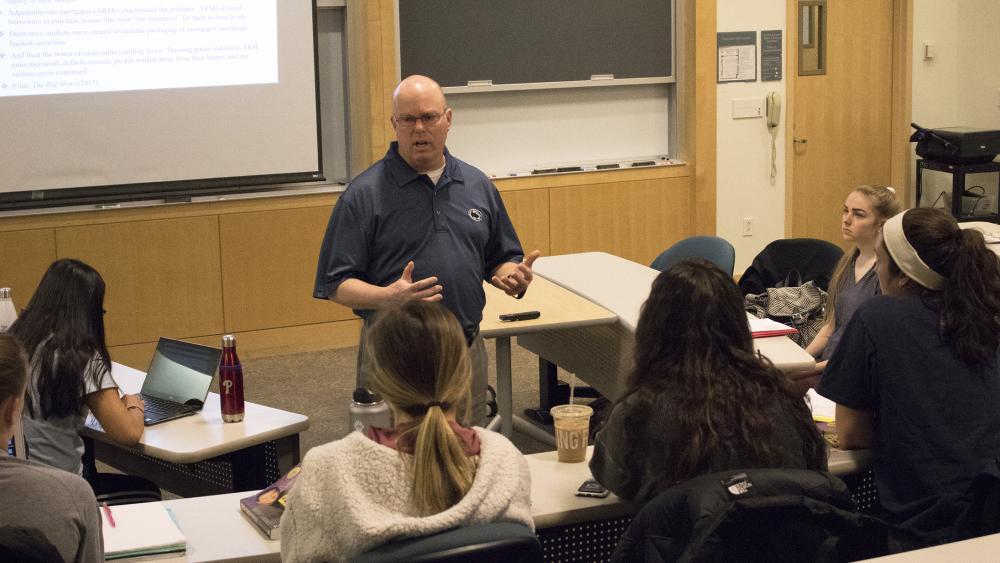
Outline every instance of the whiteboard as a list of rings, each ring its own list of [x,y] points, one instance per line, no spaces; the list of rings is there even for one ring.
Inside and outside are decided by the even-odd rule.
[[[669,98],[673,89],[670,83],[611,87],[464,93],[448,95],[447,101],[453,112],[453,121],[448,140],[449,150],[457,157],[491,174],[499,176],[528,173],[533,169],[557,166],[584,166],[607,162],[631,161],[670,155],[669,136]]]

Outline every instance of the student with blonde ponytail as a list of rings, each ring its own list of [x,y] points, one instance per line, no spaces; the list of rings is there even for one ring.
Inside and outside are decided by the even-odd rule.
[[[966,506],[965,492],[977,473],[989,467],[1000,454],[1000,263],[986,246],[981,232],[961,229],[951,216],[937,209],[916,208],[887,220],[875,248],[878,256],[877,272],[883,295],[868,300],[856,312],[826,370],[817,392],[836,402],[836,423],[843,449],[873,448],[875,453],[875,478],[884,518],[900,527],[892,542],[896,551],[950,540],[951,528]]]
[[[456,420],[458,404],[467,404],[471,375],[469,355],[464,334],[454,315],[438,303],[412,301],[380,312],[367,332],[366,348],[372,368],[371,385],[393,409],[395,428],[371,428],[364,434],[355,432],[345,438],[310,450],[303,461],[300,477],[289,495],[282,521],[282,561],[313,561],[346,560],[388,541],[431,534],[457,527],[500,521],[520,523],[533,528],[530,510],[530,476],[523,455],[503,436],[483,429],[462,427]]]

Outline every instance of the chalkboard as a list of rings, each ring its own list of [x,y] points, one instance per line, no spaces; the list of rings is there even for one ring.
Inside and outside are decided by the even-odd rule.
[[[673,77],[673,0],[398,0],[400,69],[402,76],[420,74],[429,75],[445,87],[465,87],[472,81],[491,80],[493,85],[585,81],[597,76],[625,79]]]

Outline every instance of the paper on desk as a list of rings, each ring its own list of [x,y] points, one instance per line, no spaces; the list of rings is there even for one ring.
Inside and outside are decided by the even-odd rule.
[[[104,511],[101,511],[103,522],[102,531],[104,542],[105,556],[107,560],[144,555],[180,552],[186,551],[186,539],[169,514],[162,502],[152,502],[109,507],[115,522],[115,527],[111,526]]]
[[[807,395],[812,411],[814,419],[823,422],[832,422],[835,418],[835,410],[836,404],[828,399],[820,395],[813,389],[809,389]]]
[[[796,329],[773,320],[769,318],[750,318],[749,320],[752,336],[756,338],[794,334],[798,332]]]

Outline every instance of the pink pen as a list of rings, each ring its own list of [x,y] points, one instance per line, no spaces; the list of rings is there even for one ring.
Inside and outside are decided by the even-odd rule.
[[[102,508],[109,523],[112,528],[116,528],[116,523],[112,514],[111,510],[108,505],[106,501],[102,503]]]

